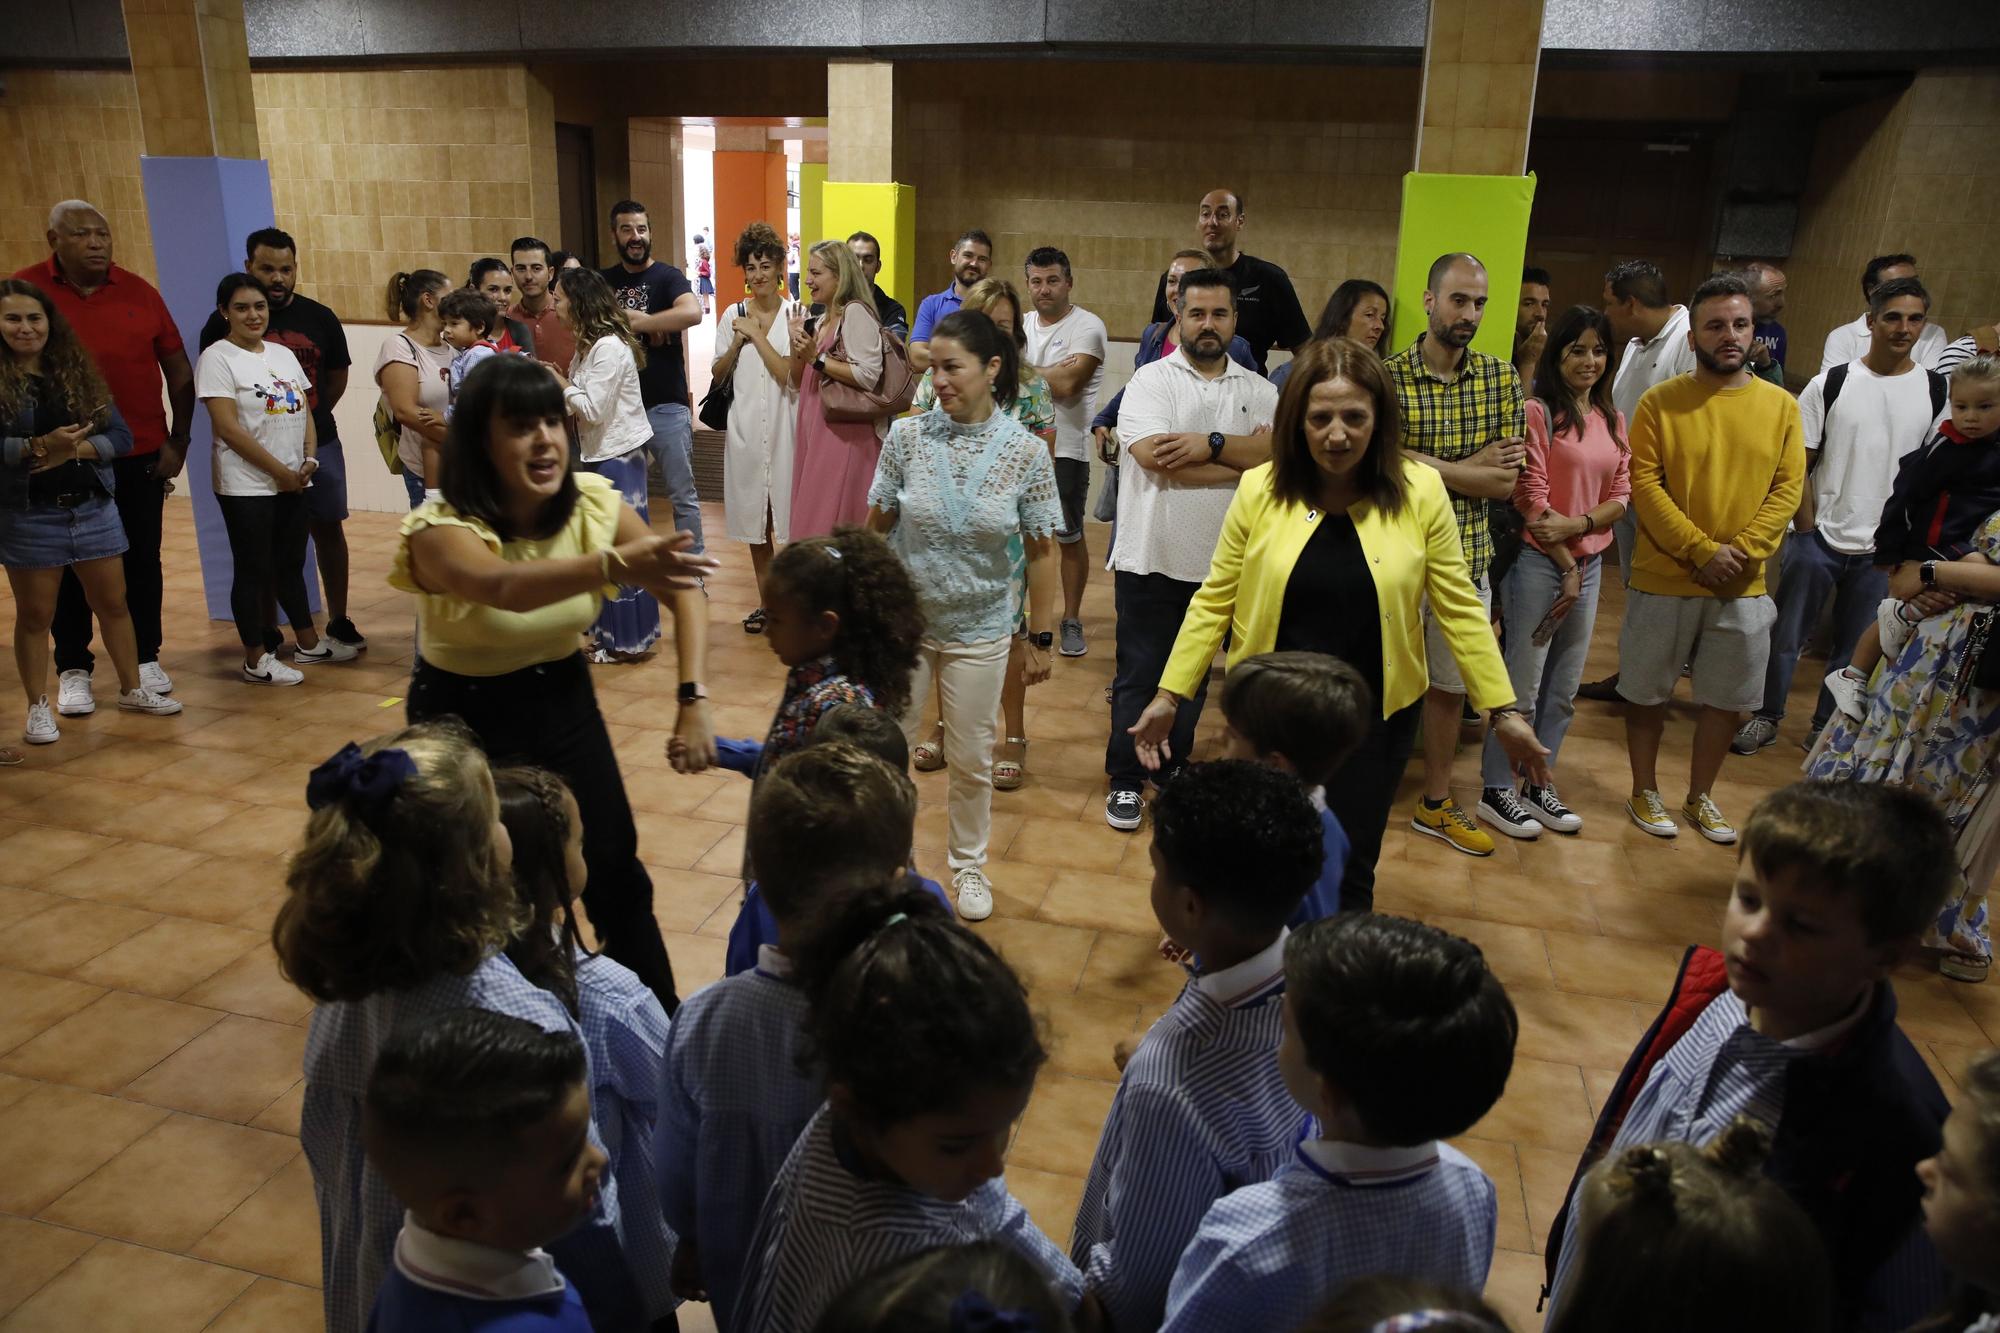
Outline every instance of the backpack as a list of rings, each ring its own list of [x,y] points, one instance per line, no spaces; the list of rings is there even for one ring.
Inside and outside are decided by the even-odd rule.
[[[1823,419],[1830,417],[1832,409],[1843,387],[1852,363],[1846,361],[1827,370],[1823,390]],[[1920,367],[1928,378],[1928,384],[1933,422],[1943,410],[1948,397],[1948,381],[1946,377],[1931,369]]]
[[[872,421],[897,416],[910,409],[918,381],[902,340],[884,326],[880,331],[883,364],[881,376],[875,390],[864,390],[827,378],[821,379],[820,388],[823,413],[828,422]],[[847,325],[843,319],[840,337],[844,342]],[[837,344],[833,352],[841,351]]]

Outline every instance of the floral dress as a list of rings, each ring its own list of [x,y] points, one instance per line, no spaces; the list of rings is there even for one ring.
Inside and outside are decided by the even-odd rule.
[[[1962,881],[1925,943],[1989,961],[1991,956],[1986,890],[2000,864],[2000,786],[1993,781],[2000,764],[2000,691],[1980,689],[1963,677],[1976,629],[2000,614],[1993,606],[1968,603],[1920,622],[1896,659],[1883,661],[1870,683],[1867,718],[1860,722],[1837,712],[1804,767],[1810,779],[1897,783],[1921,789],[1940,805],[1955,833]],[[1994,514],[1975,533],[1974,548],[1987,559],[2000,564],[2000,513]]]

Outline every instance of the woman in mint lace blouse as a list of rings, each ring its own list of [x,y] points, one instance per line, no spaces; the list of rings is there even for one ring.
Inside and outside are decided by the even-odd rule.
[[[992,911],[991,887],[983,871],[990,828],[995,727],[1016,618],[1008,538],[1021,537],[1028,557],[1030,641],[1024,670],[1029,685],[1048,679],[1058,577],[1053,534],[1061,523],[1053,468],[1046,445],[1006,413],[1019,385],[1017,347],[986,315],[961,309],[939,323],[930,342],[937,408],[893,424],[869,496],[869,526],[888,538],[911,572],[928,623],[903,725],[913,744],[924,735],[923,704],[938,683],[948,767],[948,857],[959,914],[970,921],[986,918]]]

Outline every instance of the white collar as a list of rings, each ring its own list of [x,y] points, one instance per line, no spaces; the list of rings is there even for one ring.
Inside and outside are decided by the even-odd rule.
[[[1165,359],[1170,363],[1177,366],[1186,374],[1209,383],[1216,383],[1231,378],[1249,376],[1253,373],[1246,370],[1225,353],[1223,358],[1224,372],[1212,380],[1201,373],[1187,357],[1185,345],[1176,342],[1174,354]]]
[[[415,1284],[437,1292],[471,1299],[495,1301],[526,1300],[563,1291],[565,1282],[552,1257],[538,1247],[523,1253],[502,1250],[479,1243],[442,1235],[422,1227],[407,1210],[395,1248],[396,1269]]]
[[[777,979],[788,979],[792,975],[793,965],[792,961],[774,945],[766,943],[759,945],[755,970]]]
[[[1206,972],[1194,977],[1194,985],[1203,993],[1227,1007],[1237,1007],[1265,999],[1275,983],[1282,984],[1284,946],[1289,934],[1288,929],[1281,929],[1277,938],[1263,950],[1239,963],[1215,972]]]
[[[1325,797],[1325,789],[1323,785],[1312,787],[1307,794],[1315,810],[1323,815],[1328,809]]]
[[[1650,349],[1677,332],[1684,336],[1688,330],[1690,322],[1686,306],[1676,305],[1667,320],[1653,338],[1644,340],[1634,339],[1641,347]]]
[[[1363,1186],[1395,1184],[1436,1168],[1440,1155],[1436,1140],[1406,1147],[1375,1147],[1309,1136],[1298,1144],[1298,1153],[1309,1165],[1344,1184]]]

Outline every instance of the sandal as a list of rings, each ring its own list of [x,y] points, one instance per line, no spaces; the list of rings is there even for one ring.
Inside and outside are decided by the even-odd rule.
[[[1025,753],[1028,743],[1027,737],[1005,737],[1004,745],[1021,747],[1020,759],[995,759],[992,770],[993,788],[998,791],[1012,791],[1021,787],[1024,780]]]
[[[933,739],[921,742],[911,749],[912,766],[919,772],[933,772],[943,769],[945,765],[942,744],[942,724],[940,723],[935,731]]]
[[[10,747],[0,746],[0,766],[11,766],[18,765],[24,762],[24,757],[21,752]]]
[[[744,632],[754,635],[762,634],[765,629],[767,616],[764,608],[758,607],[741,621]]]

